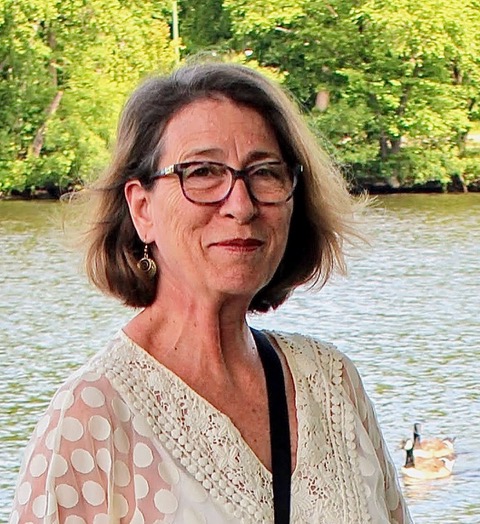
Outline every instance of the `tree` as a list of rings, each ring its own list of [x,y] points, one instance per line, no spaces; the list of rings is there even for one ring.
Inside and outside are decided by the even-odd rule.
[[[480,73],[480,17],[477,2],[454,0],[446,4],[437,0],[427,0],[419,4],[410,0],[399,0],[393,3],[375,0],[358,1],[348,0],[306,0],[300,4],[286,1],[254,0],[253,4],[240,0],[225,0],[224,4],[230,14],[235,46],[253,49],[253,55],[261,64],[278,67],[287,72],[286,84],[311,114],[313,125],[334,144],[337,156],[354,167],[357,174],[368,174],[409,185],[434,179],[445,185],[452,175],[466,171],[463,156],[465,138],[474,119],[478,119],[478,96]],[[329,99],[328,107],[321,112],[314,106],[319,92]]]
[[[92,0],[86,3],[81,0],[66,0],[55,2],[44,0],[0,0],[0,101],[2,118],[0,132],[0,191],[27,190],[36,187],[47,187],[56,193],[76,183],[90,179],[105,164],[120,108],[127,94],[142,77],[149,73],[169,70],[175,62],[168,23],[168,6],[162,2],[133,0],[126,2],[118,0]]]
[[[194,0],[180,0],[179,4],[180,12],[180,33],[184,47],[188,54],[194,54],[202,52],[208,49],[225,50],[225,43],[228,51],[228,43],[231,37],[230,24],[230,20],[228,12],[223,9],[222,0],[204,0],[201,2]]]
[[[183,56],[200,53],[218,55],[257,67],[282,80],[299,101],[323,143],[360,179],[387,180],[390,184],[411,185],[433,181],[444,187],[456,176],[463,184],[480,179],[479,155],[466,147],[468,132],[480,117],[478,98],[480,87],[480,7],[477,0],[426,1],[400,0],[394,3],[378,0],[212,0],[201,2],[179,0]],[[175,55],[170,38],[171,3],[166,0],[91,0],[88,4],[82,0],[0,0],[0,192],[44,185],[57,189],[90,178],[105,162],[121,103],[140,77],[155,70],[166,71],[174,65]]]

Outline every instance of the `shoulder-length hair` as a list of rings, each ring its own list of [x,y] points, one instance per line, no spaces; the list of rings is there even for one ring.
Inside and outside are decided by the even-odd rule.
[[[152,280],[136,267],[145,247],[135,230],[124,195],[124,184],[131,179],[139,179],[147,190],[154,186],[150,176],[157,170],[162,152],[162,137],[168,123],[179,110],[196,100],[221,96],[253,109],[263,116],[273,129],[285,160],[289,165],[302,164],[303,170],[294,193],[294,206],[285,253],[272,279],[251,300],[249,311],[264,312],[281,304],[297,286],[307,283],[324,285],[334,270],[346,271],[343,247],[344,241],[351,236],[357,236],[354,227],[355,202],[349,192],[343,176],[319,146],[295,103],[283,89],[257,72],[244,66],[216,62],[183,66],[168,76],[150,78],[140,85],[128,100],[119,122],[116,145],[111,163],[103,175],[88,192],[90,218],[82,238],[85,254],[84,262],[88,277],[100,290],[119,299],[128,306],[145,307],[153,303],[161,272]]]

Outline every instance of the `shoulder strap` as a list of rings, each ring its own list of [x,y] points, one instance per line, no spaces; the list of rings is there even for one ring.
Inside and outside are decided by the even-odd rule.
[[[288,524],[290,519],[291,464],[291,453],[288,408],[286,396],[285,383],[281,361],[268,339],[263,333],[255,329],[250,328],[256,343],[265,373],[268,397],[272,466],[273,497],[274,503],[274,524]]]

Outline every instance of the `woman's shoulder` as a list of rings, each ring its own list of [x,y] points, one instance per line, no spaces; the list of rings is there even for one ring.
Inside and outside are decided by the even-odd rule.
[[[143,365],[142,360],[146,360],[150,358],[148,354],[135,345],[120,329],[113,336],[103,347],[95,353],[82,365],[69,376],[64,383],[61,389],[75,387],[80,382],[91,382],[97,380],[100,376],[109,375],[109,371],[114,370],[121,369],[125,370],[127,363],[133,366],[141,367]]]
[[[284,353],[288,356],[308,358],[315,361],[320,361],[325,363],[337,361],[352,365],[351,361],[347,355],[341,351],[332,343],[312,336],[299,333],[290,333],[274,331],[265,331],[266,334],[274,338]]]
[[[299,370],[303,376],[312,378],[318,376],[318,373],[322,373],[330,382],[337,386],[345,385],[345,380],[348,381],[349,386],[358,387],[361,383],[361,379],[358,371],[355,365],[350,358],[336,347],[333,343],[325,341],[315,337],[298,333],[288,333],[269,331],[265,331],[268,335],[274,338],[290,365]]]
[[[87,405],[95,406],[97,407],[103,403],[106,397],[112,398],[116,393],[109,378],[109,374],[105,363],[110,362],[112,366],[116,360],[120,358],[122,354],[127,352],[126,342],[119,332],[100,350],[92,356],[80,367],[69,375],[65,380],[58,388],[52,398],[50,404],[50,409],[65,411],[70,409],[75,402],[80,399]]]

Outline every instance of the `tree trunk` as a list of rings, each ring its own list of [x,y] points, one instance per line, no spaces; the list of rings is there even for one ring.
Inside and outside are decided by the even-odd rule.
[[[53,86],[56,88],[58,87],[58,80],[57,65],[54,57],[49,64],[48,68],[51,78]],[[52,51],[52,55],[55,56],[53,52],[56,49],[57,45],[55,34],[49,30],[48,37],[48,45]]]
[[[382,160],[386,160],[388,158],[389,154],[389,149],[388,142],[387,138],[383,132],[382,132],[379,140],[380,144],[380,150],[381,158]]]
[[[47,110],[45,120],[38,130],[32,143],[30,150],[31,154],[35,157],[39,157],[42,148],[44,143],[46,126],[48,121],[51,116],[55,114],[60,104],[61,100],[63,96],[63,91],[58,91],[55,95],[50,105]]]
[[[396,154],[400,152],[401,146],[401,138],[397,138],[399,139],[392,139],[390,140],[391,144],[391,148],[390,153],[392,154]]]

